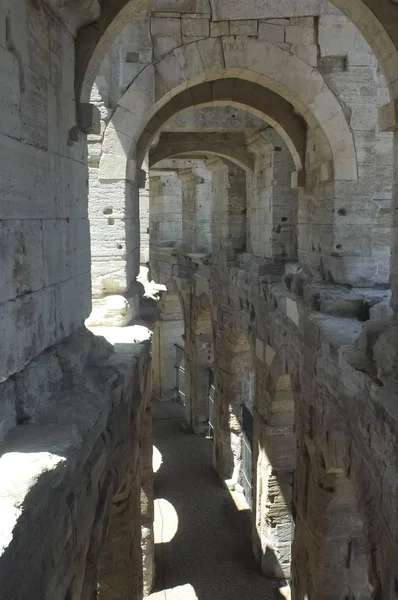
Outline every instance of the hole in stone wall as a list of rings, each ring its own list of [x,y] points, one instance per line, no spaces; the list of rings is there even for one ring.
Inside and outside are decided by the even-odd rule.
[[[106,207],[105,209],[104,207],[103,214],[105,215],[109,215],[113,214],[113,209],[110,207]]]
[[[114,225],[115,221],[115,219],[113,218],[108,218],[108,225]]]
[[[117,247],[117,249],[121,250],[123,248],[122,244],[118,244]]]

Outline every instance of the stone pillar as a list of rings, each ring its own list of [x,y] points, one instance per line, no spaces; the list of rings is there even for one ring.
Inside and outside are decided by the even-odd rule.
[[[242,482],[242,404],[246,405],[251,412],[253,387],[250,383],[254,378],[252,355],[247,335],[238,333],[234,331],[231,323],[225,327],[216,326],[214,342],[214,375],[215,397],[214,460],[214,465],[221,478],[228,481],[229,486],[233,486]]]
[[[392,202],[391,237],[391,254],[390,277],[390,281],[392,293],[391,305],[395,315],[398,311],[398,100],[394,100],[380,109],[379,116],[379,122],[380,130],[384,132],[392,132],[393,136],[393,151],[394,159],[393,163],[394,171],[394,178],[392,198]]]
[[[173,247],[180,246],[182,241],[182,214],[181,191],[181,183],[174,171],[169,171],[151,170],[149,178],[149,219],[150,245],[157,247]]]
[[[216,158],[205,162],[212,175],[212,222],[211,226],[213,255],[221,252],[234,251],[244,251],[246,242],[246,174],[243,169],[224,159]]]
[[[291,551],[293,527],[292,514],[292,492],[293,474],[295,467],[294,403],[291,380],[288,375],[281,375],[275,385],[270,368],[275,354],[272,348],[258,339],[256,343],[257,365],[257,392],[254,416],[254,438],[255,494],[253,526],[253,550],[266,576],[288,580],[290,576]]]
[[[292,186],[292,176],[295,171],[295,167],[292,155],[284,142],[277,133],[272,130],[267,133],[273,145],[273,183],[272,206],[272,248],[273,258],[292,260],[297,260],[297,236],[298,214],[298,191],[297,186]]]
[[[181,183],[182,213],[182,239],[184,252],[195,252],[196,248],[196,193],[197,177],[193,170],[189,168],[187,169],[179,169],[177,173]]]
[[[142,174],[142,178],[146,182],[142,181],[142,186],[140,190],[139,214],[140,222],[140,264],[145,266],[149,261],[149,220],[150,216],[149,203],[149,170],[147,162],[145,160],[143,167]]]
[[[390,277],[392,296],[391,305],[394,311],[394,315],[398,313],[398,126],[394,133],[394,165],[395,181],[393,189],[392,211],[391,234],[391,254]]]
[[[210,370],[213,364],[213,338],[210,308],[203,309],[200,305],[200,299],[192,295],[189,315],[185,330],[185,383],[186,405],[186,418],[194,433],[202,433],[207,430],[208,408],[209,382]]]
[[[196,252],[203,253],[211,253],[212,249],[211,232],[212,208],[212,179],[209,171],[204,165],[196,167],[197,180],[196,194],[197,192],[196,201]]]
[[[139,273],[140,259],[139,200],[139,182],[134,179],[99,179],[99,168],[90,168],[89,189],[89,211],[91,242],[91,263],[93,310],[87,322],[87,326],[106,325],[125,326],[138,313],[139,307],[140,286],[136,285],[136,278]]]
[[[254,173],[250,173],[247,178],[247,239],[248,251],[259,257],[268,258],[274,258],[273,229],[273,146],[261,133],[251,136],[247,141],[247,146],[249,151],[255,155],[255,168]]]
[[[183,346],[184,319],[178,294],[170,292],[163,296],[159,305],[160,313],[154,332],[152,346],[152,357],[153,390],[157,397],[164,399],[171,399],[175,397],[176,393],[175,387],[176,379],[175,365],[176,357],[176,349],[175,345]]]
[[[142,600],[143,580],[141,550],[141,523],[140,516],[139,471],[136,465],[127,476],[124,484],[114,496],[112,501],[107,533],[104,546],[99,563],[98,576],[99,598],[103,600]]]

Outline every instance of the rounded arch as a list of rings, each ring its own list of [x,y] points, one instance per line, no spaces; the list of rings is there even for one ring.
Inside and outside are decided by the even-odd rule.
[[[130,156],[131,148],[138,150],[138,162],[143,159],[154,136],[163,124],[177,112],[192,106],[219,103],[235,104],[253,111],[274,127],[284,138],[295,158],[296,166],[299,170],[304,166],[306,127],[319,128],[326,141],[325,146],[334,165],[335,178],[342,180],[357,180],[356,154],[353,136],[339,101],[327,86],[320,73],[296,56],[277,46],[257,39],[241,36],[239,44],[235,43],[235,38],[209,38],[181,46],[165,57],[155,65],[149,65],[130,86],[122,98],[105,133],[103,153],[105,167],[108,146],[126,159]]]
[[[89,102],[92,87],[102,62],[110,48],[126,25],[130,21],[143,9],[149,6],[149,0],[106,0],[101,3],[101,13],[97,20],[93,23],[86,25],[79,30],[76,39],[75,94],[79,102]]]
[[[102,3],[101,15],[95,22],[80,29],[76,42],[76,98],[81,102],[88,102],[92,85],[101,63],[107,52],[126,23],[134,17],[140,10],[149,7],[149,0],[107,0]],[[398,57],[398,11],[392,0],[330,0],[330,2],[351,20],[365,38],[380,62],[381,67],[385,74],[392,94],[396,95],[398,91],[398,75],[397,71]]]
[[[151,168],[163,160],[174,157],[177,158],[186,156],[195,157],[217,156],[230,160],[246,171],[254,171],[254,156],[244,147],[246,142],[244,135],[226,135],[178,133],[162,133],[157,145],[149,151],[149,167]]]
[[[285,357],[263,342],[256,340],[257,373],[257,391],[254,434],[255,493],[256,501],[252,535],[254,551],[264,573],[268,576],[280,579],[289,578],[291,567],[291,550],[293,535],[293,493],[294,475],[296,468],[296,449],[294,428],[295,414],[295,403],[299,390],[297,374],[288,374]]]
[[[398,93],[398,7],[390,0],[328,0],[338,9],[356,26],[367,42],[376,56],[385,75],[392,97],[395,97]]]
[[[138,140],[136,148],[138,165],[142,162],[154,137],[165,123],[177,113],[192,106],[216,106],[229,105],[246,110],[259,117],[274,128],[284,140],[293,156],[297,170],[303,170],[305,162],[306,140],[307,127],[303,119],[294,113],[293,107],[280,96],[256,83],[232,77],[197,84],[192,87],[182,91],[177,95],[171,97],[147,123]]]

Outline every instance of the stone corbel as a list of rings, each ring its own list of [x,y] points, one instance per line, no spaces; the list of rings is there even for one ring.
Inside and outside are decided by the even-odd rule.
[[[77,123],[79,128],[83,133],[88,134],[94,134],[99,135],[101,132],[101,114],[99,110],[95,105],[88,103],[77,103]]]
[[[334,169],[333,164],[330,160],[321,164],[321,169],[320,178],[322,182],[332,181],[334,176]]]
[[[392,132],[398,130],[398,100],[392,100],[389,104],[385,105],[379,109],[379,128],[381,132]]]
[[[299,170],[301,171],[296,171],[292,172],[291,177],[291,188],[293,189],[304,188],[305,186],[306,175],[304,170]]]
[[[328,433],[328,441],[323,450],[326,472],[329,474],[346,474],[347,444],[346,437],[344,433],[340,431],[333,431]]]

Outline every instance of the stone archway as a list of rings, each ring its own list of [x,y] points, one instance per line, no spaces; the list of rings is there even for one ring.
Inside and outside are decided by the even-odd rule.
[[[295,404],[298,394],[295,378],[287,374],[279,357],[271,346],[257,339],[256,344],[256,365],[257,381],[254,430],[255,490],[256,494],[255,511],[252,534],[253,549],[263,572],[270,577],[289,580],[291,569],[291,550],[294,526],[293,513],[293,490],[296,459],[294,426],[295,420]]]
[[[355,180],[357,176],[355,149],[352,136],[341,106],[318,72],[302,60],[275,45],[241,35],[240,47],[235,51],[234,37],[210,38],[181,46],[154,65],[150,65],[143,70],[126,91],[105,132],[99,177],[107,178],[110,153],[121,158],[120,176],[126,176],[125,168],[128,160],[138,151],[138,164],[143,159],[151,141],[163,123],[182,109],[211,102],[234,102],[255,111],[273,126],[284,138],[295,157],[298,170],[302,169],[305,147],[305,128],[297,115],[301,115],[310,128],[321,130],[326,145],[324,151],[328,148],[333,162],[336,179]],[[114,158],[111,167],[115,168]]]
[[[99,65],[125,24],[138,13],[138,11],[149,6],[149,0],[135,0],[131,2],[127,0],[115,0],[103,3],[101,14],[95,22],[81,28],[78,34],[76,42],[76,96],[78,101],[87,102]],[[346,15],[359,30],[367,41],[380,62],[388,80],[393,96],[397,91],[397,76],[396,65],[398,61],[398,34],[396,6],[389,0],[331,0],[331,4],[340,10]],[[265,11],[260,14],[260,18],[268,18],[266,10],[267,6],[264,1]],[[300,16],[297,8],[292,12],[292,16]],[[279,7],[279,14],[283,14],[283,8]],[[289,3],[285,1],[286,7],[289,11]],[[92,18],[96,16],[94,11]]]

